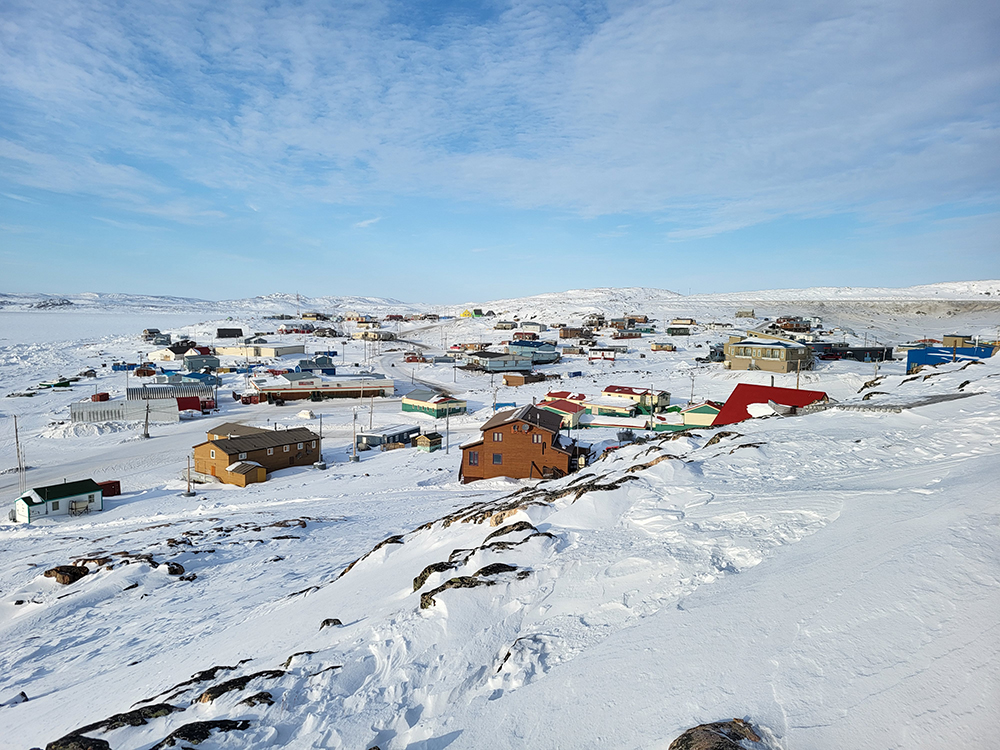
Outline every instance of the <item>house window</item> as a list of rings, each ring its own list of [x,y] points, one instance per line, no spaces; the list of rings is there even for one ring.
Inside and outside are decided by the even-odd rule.
[[[503,455],[499,453],[494,453],[493,456],[493,461],[492,461],[494,465],[502,465],[503,461]]]
[[[303,449],[303,442],[302,444],[301,442],[297,444],[297,449],[299,450]]]
[[[470,466],[479,466],[479,456],[478,451],[469,451],[468,456],[468,462]]]
[[[283,452],[289,452],[290,450],[290,446],[288,445],[283,446]]]
[[[494,432],[493,435],[493,442],[502,442],[503,437],[503,433],[501,432]]]
[[[88,503],[92,503],[95,502],[95,496],[94,494],[90,494],[89,496],[88,494]]]
[[[272,448],[267,448],[267,455],[273,455],[274,449]]]
[[[60,507],[59,501],[53,501],[51,505],[53,511],[58,511]]]
[[[210,450],[210,457],[211,459],[215,459],[216,457],[216,453],[214,449]]]
[[[543,435],[538,433],[537,433],[532,436],[532,442],[537,444],[538,443],[543,443]]]
[[[311,443],[311,447],[314,448],[316,447],[316,442],[314,439]]]

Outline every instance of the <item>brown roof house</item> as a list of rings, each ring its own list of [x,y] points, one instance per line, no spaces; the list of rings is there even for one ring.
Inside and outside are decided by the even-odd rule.
[[[305,428],[296,428],[285,430],[267,430],[228,423],[209,431],[207,435],[208,440],[194,447],[195,471],[203,475],[216,477],[226,483],[244,486],[265,480],[269,472],[288,467],[310,465],[321,459],[321,441],[318,435]]]
[[[499,412],[481,426],[482,437],[461,446],[463,454],[460,475],[463,483],[492,477],[531,478],[554,478],[566,475],[580,466],[580,458],[585,463],[589,450],[561,437],[559,431],[562,421],[561,415],[530,405],[515,409]]]

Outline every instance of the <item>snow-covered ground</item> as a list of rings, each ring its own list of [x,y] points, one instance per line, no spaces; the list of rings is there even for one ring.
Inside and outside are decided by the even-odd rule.
[[[731,372],[694,361],[728,333],[700,331],[671,352],[649,352],[650,335],[614,364],[569,357],[546,371],[582,376],[517,388],[442,365],[401,363],[410,341],[436,351],[458,341],[497,341],[510,335],[481,318],[399,324],[400,341],[375,345],[288,335],[313,350],[336,348],[345,371],[368,365],[397,379],[397,395],[424,381],[468,398],[471,414],[450,420],[450,452],[391,451],[347,461],[354,413],[362,426],[434,420],[400,413],[398,399],[308,405],[317,418],[299,417],[300,406],[241,405],[224,396],[220,415],[155,425],[146,441],[135,424],[71,425],[67,406],[98,389],[123,394],[125,374],[108,372],[111,362],[150,351],[137,335],[151,325],[209,343],[216,327],[274,330],[264,316],[295,309],[295,297],[259,304],[149,299],[30,309],[34,296],[0,307],[0,380],[5,394],[93,366],[100,374],[63,391],[0,400],[0,472],[16,465],[12,416],[17,415],[31,486],[82,478],[121,479],[124,493],[90,516],[0,526],[0,704],[0,735],[8,747],[40,747],[72,731],[150,702],[182,709],[135,726],[90,730],[116,750],[147,750],[183,724],[216,719],[249,720],[247,728],[218,733],[198,747],[370,748],[665,748],[686,726],[744,715],[766,730],[773,748],[988,748],[1000,730],[1000,511],[1000,360],[950,364],[907,377],[901,360],[876,368],[864,363],[822,362],[801,377],[801,387],[826,391],[843,405],[894,405],[900,411],[866,412],[835,408],[805,416],[761,419],[672,439],[659,437],[619,450],[564,480],[458,483],[458,444],[476,434],[494,401],[524,404],[556,387],[593,394],[607,384],[649,385],[671,391],[675,404],[698,398],[725,399],[737,382],[770,383],[770,373]],[[898,342],[953,332],[994,337],[1000,317],[995,281],[880,295],[755,293],[747,299],[772,300],[769,313],[818,314],[837,340]],[[248,488],[200,485],[194,498],[180,497],[186,455],[220,421],[318,427],[321,414],[328,471],[290,469]],[[645,312],[660,320],[682,315],[736,323],[734,298],[683,297],[656,290],[593,290],[475,305],[501,314],[573,324],[583,312]],[[78,583],[63,587],[40,574],[53,565],[109,557]],[[454,311],[441,307],[327,301],[327,309],[365,312]],[[196,701],[211,686],[265,672],[209,702]],[[573,437],[608,445],[614,431],[580,430]],[[17,493],[17,475],[0,473],[0,491],[9,502]],[[182,581],[151,561],[180,563],[195,580]],[[228,375],[220,393],[242,388],[242,376]],[[795,387],[795,375],[777,375],[775,385]],[[244,702],[265,690],[273,704]],[[453,578],[466,587],[434,590]]]

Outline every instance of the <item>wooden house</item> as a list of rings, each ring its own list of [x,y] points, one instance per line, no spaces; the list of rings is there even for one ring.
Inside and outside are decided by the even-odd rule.
[[[532,331],[538,333],[543,332],[547,330],[547,326],[543,323],[532,321],[527,321],[522,323],[521,324],[521,329],[527,331]]]
[[[693,404],[681,410],[683,421],[684,426],[711,426],[724,405],[720,402],[706,401],[705,402]]]
[[[232,430],[232,424],[224,424],[208,432],[208,440],[194,447],[194,467],[196,472],[208,476],[216,477],[226,483],[241,486],[265,480],[268,472],[293,466],[306,466],[320,460],[322,448],[319,436],[305,428],[295,428],[287,430],[265,430],[239,425],[235,436],[228,437]],[[224,429],[227,436],[219,436]]]
[[[560,416],[562,421],[561,426],[565,428],[574,428],[579,426],[581,416],[587,412],[587,407],[578,401],[574,401],[558,399],[552,400],[545,400],[536,405],[540,408],[550,411]]]
[[[636,404],[640,412],[647,413],[660,413],[670,406],[670,393],[666,391],[647,388],[638,388],[629,386],[609,385],[603,389],[602,395],[606,397],[626,399]]]
[[[499,412],[480,427],[481,434],[479,438],[462,445],[461,481],[465,483],[487,478],[500,477],[538,479],[564,476],[578,468],[580,458],[586,459],[587,452],[572,442],[562,440],[559,434],[562,418],[556,413],[530,405]]]
[[[688,317],[678,317],[671,320],[671,325],[676,326],[694,326],[696,323],[695,319]]]
[[[505,386],[513,386],[515,387],[537,382],[545,382],[545,374],[528,372],[518,373],[511,372],[503,374],[503,382]]]
[[[14,520],[21,523],[29,523],[40,518],[80,514],[103,510],[103,490],[93,479],[87,479],[30,489],[16,499],[14,505]]]
[[[216,338],[241,338],[243,335],[243,330],[240,328],[217,328],[216,334]]]
[[[516,329],[518,324],[516,322],[500,320],[495,323],[494,329],[499,330],[512,330]]]
[[[653,342],[651,345],[651,351],[667,351],[671,352],[676,351],[676,346],[673,344],[665,342]]]
[[[788,340],[754,337],[745,338],[731,337],[729,343],[725,345],[725,367],[734,370],[763,370],[772,372],[785,373],[811,369],[813,362],[813,353],[811,348],[803,344]]]
[[[670,326],[672,327],[667,327],[665,331],[666,335],[675,336],[689,336],[691,332],[689,327],[678,327]]]
[[[372,448],[379,448],[385,451],[388,447],[401,444],[408,445],[420,434],[420,427],[416,425],[398,425],[391,425],[357,433],[356,438],[356,445],[359,450],[368,450]]]
[[[441,449],[443,440],[442,434],[435,432],[421,434],[414,438],[412,442],[418,450],[426,452],[433,452]]]

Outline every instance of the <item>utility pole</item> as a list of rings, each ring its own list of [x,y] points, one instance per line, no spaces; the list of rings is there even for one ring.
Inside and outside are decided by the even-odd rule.
[[[145,438],[149,438],[149,412],[150,408],[149,405],[149,401],[147,398],[146,403],[146,411],[145,416],[144,429],[142,437]]]
[[[19,496],[24,494],[26,490],[25,469],[23,454],[19,439],[19,434],[16,415],[14,418],[14,425],[16,449],[17,466],[19,485]]]
[[[189,497],[194,496],[196,493],[192,491],[191,486],[191,459],[189,454],[187,457],[187,486],[186,491],[181,496]]]
[[[357,408],[356,406],[353,413],[352,434],[353,454],[350,459],[353,463],[359,461],[357,453],[356,428],[357,424]]]
[[[446,454],[450,453],[450,408],[446,406]]]
[[[373,391],[370,401],[370,422],[369,429],[372,430],[373,428],[373,424],[374,402],[374,393]]]
[[[797,361],[796,382],[796,390],[799,390],[800,381],[801,363],[801,359]]]

